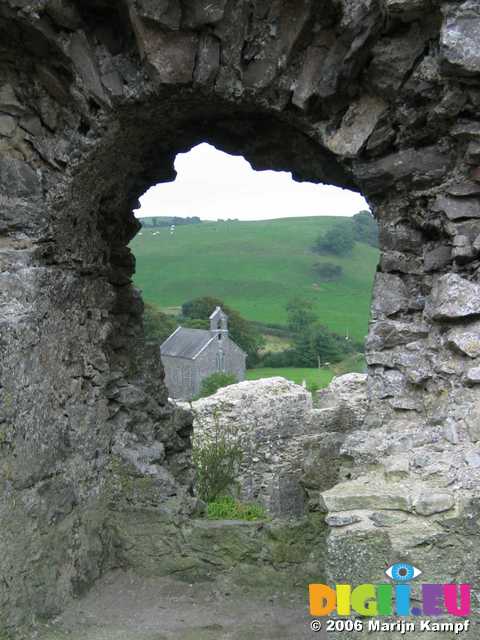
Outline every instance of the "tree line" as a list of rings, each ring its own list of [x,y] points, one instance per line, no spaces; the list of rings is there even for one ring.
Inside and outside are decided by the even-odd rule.
[[[140,218],[139,220],[143,228],[150,228],[169,227],[173,225],[178,226],[183,225],[194,224],[198,224],[202,222],[198,216],[186,217],[185,218],[173,216],[154,216],[150,217]]]

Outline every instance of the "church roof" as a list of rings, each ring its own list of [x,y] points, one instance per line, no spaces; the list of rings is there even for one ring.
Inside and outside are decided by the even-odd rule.
[[[162,355],[190,359],[194,359],[214,338],[211,332],[207,330],[186,328],[179,327],[173,334],[163,342],[160,348]]]

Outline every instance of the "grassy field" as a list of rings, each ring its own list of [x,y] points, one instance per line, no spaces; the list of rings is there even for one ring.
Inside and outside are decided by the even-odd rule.
[[[348,358],[341,362],[329,368],[262,368],[247,370],[246,380],[255,380],[265,378],[280,376],[299,384],[305,380],[308,386],[315,384],[320,388],[326,387],[331,381],[333,377],[349,372],[363,372],[365,369],[365,361],[363,355],[359,354]]]
[[[305,380],[308,386],[312,384],[317,384],[319,388],[327,387],[334,375],[330,369],[300,368],[280,368],[276,369],[270,368],[260,368],[256,369],[247,370],[246,380],[255,380],[279,376],[283,377],[297,384],[301,384]]]
[[[198,296],[209,295],[221,298],[248,319],[266,323],[286,324],[285,304],[297,295],[311,299],[320,320],[330,329],[340,334],[348,332],[354,339],[363,340],[367,330],[373,276],[378,260],[378,252],[370,246],[357,243],[351,255],[346,257],[318,256],[309,250],[316,237],[341,219],[334,217],[311,217],[249,222],[212,222],[178,227],[172,237],[167,229],[149,230],[145,229],[130,243],[137,260],[136,286],[143,290],[144,299],[163,310],[176,311],[183,302]],[[343,269],[343,276],[335,282],[320,282],[312,270],[313,263],[321,261],[339,264]]]

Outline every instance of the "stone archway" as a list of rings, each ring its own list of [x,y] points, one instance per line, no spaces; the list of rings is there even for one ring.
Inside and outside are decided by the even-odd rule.
[[[473,446],[479,439],[478,365],[480,168],[478,109],[480,102],[479,10],[473,0],[460,3],[435,0],[329,0],[318,7],[311,0],[277,2],[106,0],[5,0],[0,7],[0,180],[1,322],[0,405],[1,507],[0,603],[5,622],[13,624],[31,614],[57,612],[72,592],[87,587],[116,556],[115,538],[106,523],[113,502],[126,510],[156,507],[175,535],[175,520],[193,508],[189,457],[190,417],[169,407],[157,356],[144,347],[142,332],[142,302],[130,284],[135,262],[126,246],[138,228],[131,211],[138,196],[152,183],[172,179],[175,154],[205,140],[246,157],[257,168],[288,169],[298,178],[363,190],[380,223],[382,256],[376,280],[368,344],[370,411],[363,430],[352,435],[346,446],[357,477],[382,468],[382,459],[390,459],[386,475],[414,493],[403,511],[436,534],[433,547],[466,529],[479,481],[480,458]],[[348,531],[330,541],[331,563],[355,564],[352,549],[362,549],[369,532]],[[472,542],[465,536],[463,555],[437,578],[472,576],[467,564]],[[408,547],[394,547],[387,534],[382,534],[382,549],[408,555]],[[379,509],[396,509],[396,495],[385,498]],[[436,577],[435,559],[424,554],[425,567]]]

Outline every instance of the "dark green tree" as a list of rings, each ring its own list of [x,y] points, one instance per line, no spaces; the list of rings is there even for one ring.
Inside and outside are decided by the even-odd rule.
[[[340,223],[335,225],[326,232],[318,237],[313,247],[314,251],[321,254],[330,254],[342,256],[351,253],[355,243],[353,223],[349,220],[344,223]]]
[[[299,333],[303,332],[316,320],[316,316],[313,310],[312,302],[304,298],[296,297],[287,303],[286,307],[288,318],[288,328],[294,333]]]
[[[156,341],[161,343],[173,333],[178,325],[177,321],[172,317],[158,310],[152,304],[145,303],[144,314],[144,329],[145,339],[148,341]]]
[[[215,372],[202,381],[200,390],[199,397],[206,397],[215,394],[218,389],[238,383],[238,381],[235,375],[223,372]]]
[[[320,280],[325,281],[329,281],[338,280],[343,274],[343,270],[341,266],[328,262],[318,262],[313,265],[313,272]]]
[[[363,242],[372,246],[378,248],[379,244],[379,236],[377,223],[370,211],[362,211],[353,216],[354,234],[356,241]]]
[[[192,320],[203,320],[208,328],[208,318],[218,305],[220,306],[229,317],[229,333],[232,340],[247,353],[247,366],[252,366],[258,362],[260,349],[264,346],[265,340],[260,332],[255,328],[253,324],[241,316],[241,314],[227,305],[221,300],[217,298],[209,296],[203,296],[187,302],[182,305],[182,314],[185,319],[184,324],[191,323]]]

